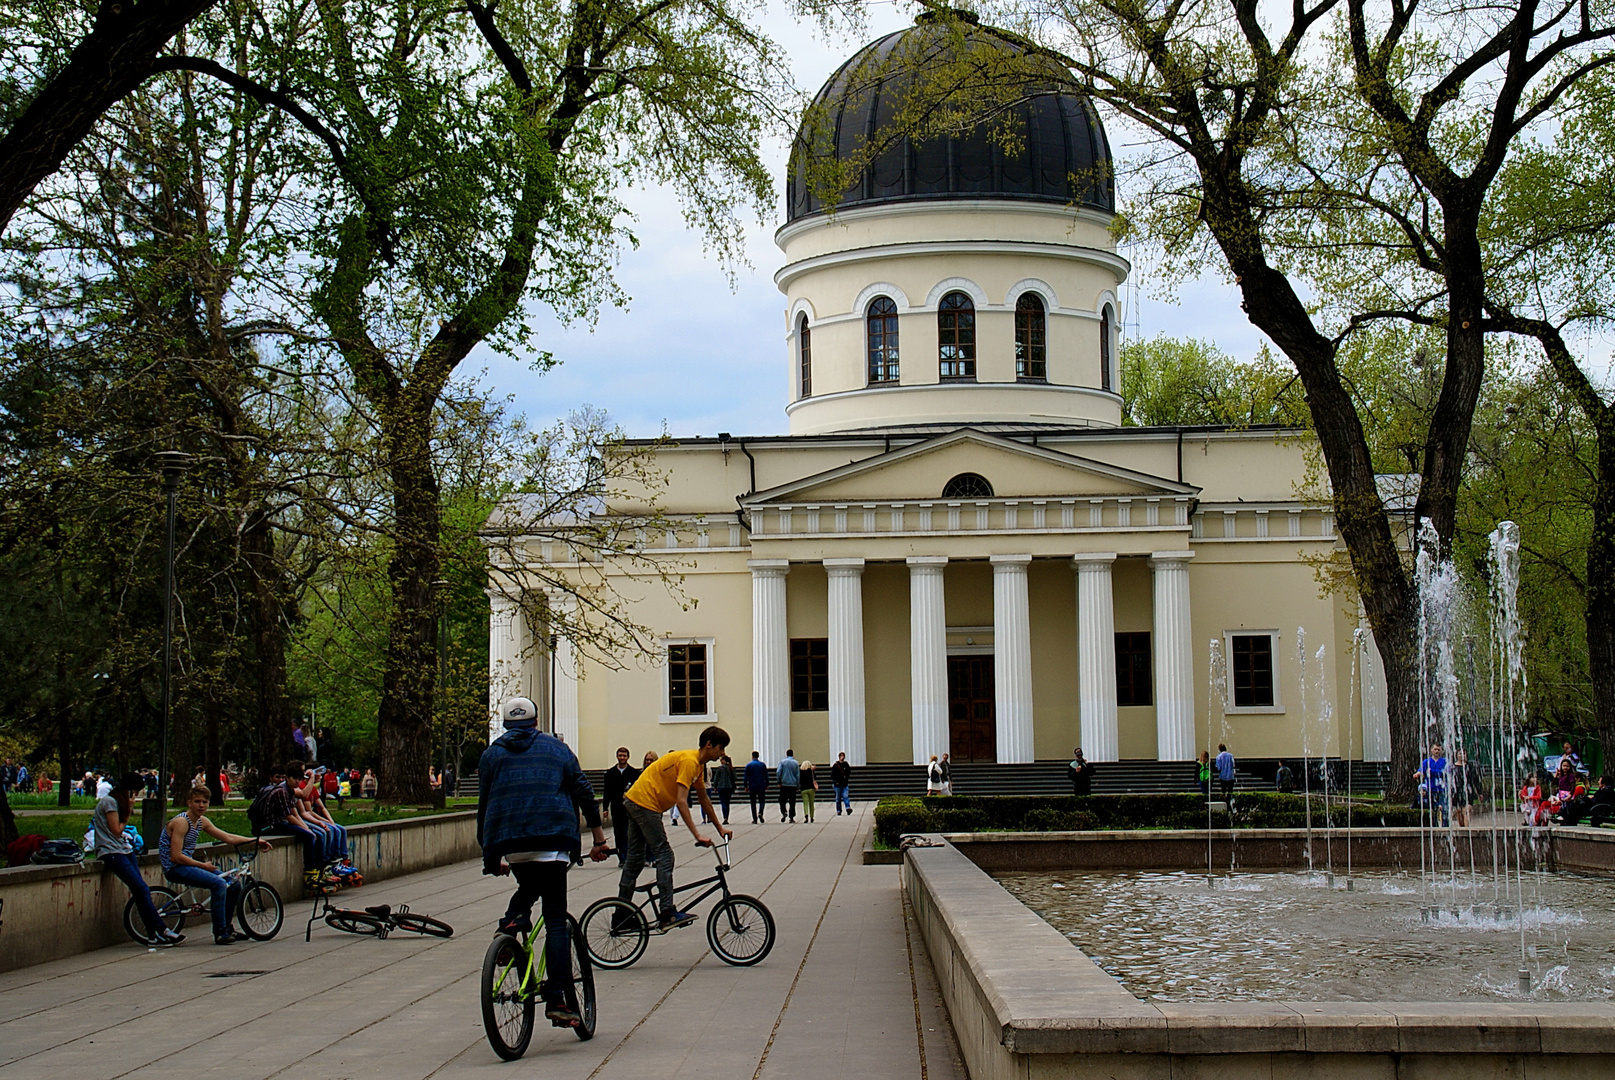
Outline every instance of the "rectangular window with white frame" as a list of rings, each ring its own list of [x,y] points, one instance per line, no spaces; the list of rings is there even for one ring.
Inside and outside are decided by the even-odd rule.
[[[1231,630],[1224,633],[1225,654],[1227,659],[1228,687],[1226,712],[1231,713],[1284,713],[1280,689],[1279,662],[1280,633],[1276,630]]]
[[[664,711],[660,720],[664,723],[714,723],[716,715],[714,698],[713,639],[682,639],[667,642],[665,656]]]

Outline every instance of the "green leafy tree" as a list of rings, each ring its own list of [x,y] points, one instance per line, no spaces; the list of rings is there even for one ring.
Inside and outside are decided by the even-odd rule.
[[[1284,369],[1264,347],[1253,362],[1243,363],[1221,352],[1213,343],[1191,339],[1179,340],[1158,336],[1149,340],[1126,343],[1120,356],[1124,424],[1143,426],[1205,425],[1249,426],[1262,425],[1306,426],[1309,419],[1292,371]]]

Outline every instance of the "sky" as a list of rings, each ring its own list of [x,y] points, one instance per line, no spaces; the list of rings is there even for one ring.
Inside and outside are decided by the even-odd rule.
[[[616,279],[631,299],[627,308],[603,310],[594,324],[562,325],[547,310],[536,307],[530,311],[534,347],[550,351],[560,363],[543,374],[532,371],[530,359],[475,354],[467,368],[483,368],[482,384],[539,427],[586,406],[604,410],[630,437],[714,435],[721,431],[750,435],[785,434],[790,383],[784,298],[772,281],[784,258],[772,236],[783,220],[783,185],[789,132],[779,132],[764,148],[779,190],[772,221],[747,228],[747,266],[735,266],[733,285],[723,266],[703,248],[701,235],[684,227],[676,196],[665,188],[633,189],[624,196],[640,246],[623,252]],[[1252,358],[1264,338],[1246,321],[1232,287],[1212,278],[1179,285],[1171,304],[1151,297],[1149,285],[1136,278],[1123,292],[1124,333],[1131,337],[1161,335],[1209,339],[1234,357]],[[829,41],[814,27],[800,24],[776,5],[765,21],[765,29],[790,52],[797,84],[813,92],[864,42],[912,23],[912,12],[906,4],[874,3],[864,32]]]

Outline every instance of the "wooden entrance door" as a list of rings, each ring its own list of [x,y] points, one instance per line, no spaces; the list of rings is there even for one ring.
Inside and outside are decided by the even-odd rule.
[[[996,762],[996,737],[993,656],[949,656],[948,671],[950,709],[950,753],[952,762]]]

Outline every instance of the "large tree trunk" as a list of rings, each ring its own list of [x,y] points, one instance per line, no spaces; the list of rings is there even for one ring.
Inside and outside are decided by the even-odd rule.
[[[221,746],[221,731],[222,719],[217,708],[213,703],[209,703],[203,719],[204,731],[203,770],[207,786],[210,792],[210,806],[222,807],[225,801],[221,777],[223,766]]]
[[[441,567],[439,492],[430,454],[432,403],[419,403],[407,392],[382,412],[391,456],[392,495],[395,517],[394,552],[388,567],[392,604],[378,723],[381,763],[378,797],[385,801],[425,803],[430,799],[429,773],[432,756],[432,724],[436,669],[437,619],[433,591]]]
[[[59,167],[73,148],[86,137],[107,109],[141,84],[150,74],[153,58],[188,23],[217,3],[209,0],[101,0],[93,30],[75,47],[66,65],[45,83],[0,142],[0,232],[39,183]]]
[[[17,839],[19,834],[14,815],[9,805],[7,792],[0,788],[0,852]]]
[[[1592,527],[1586,562],[1587,598],[1586,621],[1595,728],[1602,744],[1604,773],[1615,772],[1615,408],[1606,406],[1596,425],[1598,463]]]
[[[258,782],[263,782],[274,765],[291,757],[294,747],[286,695],[286,637],[279,572],[276,564],[274,535],[267,512],[261,506],[252,516],[242,537],[242,555],[252,577],[252,625],[255,642],[257,681],[256,767]]]

